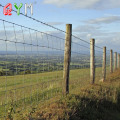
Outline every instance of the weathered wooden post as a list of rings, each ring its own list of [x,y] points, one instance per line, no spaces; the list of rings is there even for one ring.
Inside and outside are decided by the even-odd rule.
[[[111,48],[110,53],[110,73],[113,73],[113,50]]]
[[[120,56],[118,52],[117,63],[117,67],[119,70],[120,64]]]
[[[95,39],[91,39],[90,42],[90,80],[91,84],[94,84],[95,80],[95,48],[94,50],[95,44]]]
[[[117,52],[115,52],[114,55],[114,70],[118,69],[117,68]]]
[[[71,54],[71,46],[72,36],[71,38],[72,34],[72,24],[68,24],[66,25],[66,29],[65,44],[64,59],[64,68],[63,72],[64,86],[64,90],[63,88],[64,94],[69,94],[69,74],[70,68]]]
[[[103,50],[103,60],[102,71],[103,77],[103,81],[105,81],[106,77],[106,47],[104,47]]]

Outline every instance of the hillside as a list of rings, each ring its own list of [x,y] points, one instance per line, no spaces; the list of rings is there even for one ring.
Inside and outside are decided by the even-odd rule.
[[[55,103],[49,105],[44,107],[44,109],[37,108],[28,118],[30,118],[33,120],[120,120],[120,70],[117,70],[116,72],[110,75],[104,83],[100,83],[93,85],[87,85],[86,87],[79,89],[81,88],[76,88],[77,93],[74,94],[74,92],[66,97],[63,97]]]

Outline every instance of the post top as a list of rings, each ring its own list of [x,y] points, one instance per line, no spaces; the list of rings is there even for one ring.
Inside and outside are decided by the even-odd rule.
[[[91,40],[96,40],[93,38],[91,38]]]
[[[90,39],[90,44],[91,42],[95,43],[95,39],[93,38]]]
[[[68,25],[72,26],[72,24],[66,24],[66,27]]]

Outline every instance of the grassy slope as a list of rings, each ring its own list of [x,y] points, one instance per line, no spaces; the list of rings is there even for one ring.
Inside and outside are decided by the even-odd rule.
[[[120,120],[120,70],[118,70],[107,78],[106,82],[102,83],[98,83],[94,85],[87,85],[86,87],[79,89],[81,88],[78,88],[74,89],[73,94],[70,94],[69,96],[61,98],[58,102],[51,104],[45,108],[43,109],[38,109],[32,114],[29,117],[33,118],[33,120],[70,120],[68,119],[73,120]]]
[[[33,108],[33,106],[38,105],[38,103],[42,103],[39,105],[44,104],[40,101],[44,101],[44,102],[48,99],[52,98],[56,99],[54,97],[62,92],[62,83],[61,83],[63,79],[63,71],[54,71],[56,72],[51,72],[35,74],[27,75],[8,76],[6,79],[3,75],[3,77],[0,77],[0,98],[1,96],[0,103],[0,116],[8,115],[9,111],[11,111],[12,109],[12,117],[14,114],[13,109],[18,112],[24,109],[25,110],[26,108],[28,112],[29,111]],[[75,70],[71,70],[70,73],[70,92],[72,93],[76,93],[80,90],[76,88],[79,88],[85,86],[89,84],[89,69],[79,69]],[[96,71],[96,81],[100,80],[101,78],[101,68],[97,68]],[[5,102],[8,105],[4,106]],[[50,101],[45,102],[47,103]],[[25,112],[23,111],[22,111],[23,113]],[[20,114],[19,112],[18,114]]]

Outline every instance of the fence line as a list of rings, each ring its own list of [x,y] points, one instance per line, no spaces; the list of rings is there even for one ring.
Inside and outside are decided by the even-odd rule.
[[[72,93],[76,88],[80,88],[88,84],[93,84],[101,80],[105,81],[108,74],[113,72],[113,51],[108,50],[106,47],[103,48],[95,45],[95,38],[88,42],[76,36],[72,35],[72,25],[66,25],[66,34],[65,39],[57,36],[53,35],[31,28],[26,27],[21,25],[4,20],[0,19],[1,31],[0,42],[1,40],[0,55],[0,69],[1,67],[0,76],[0,98],[1,96],[0,105],[0,118],[6,119],[10,114],[16,119],[15,113],[19,113],[19,111],[22,111],[28,107],[32,110],[32,107],[43,103],[47,104],[47,100],[50,100],[55,97],[59,95]],[[114,69],[119,68],[120,64],[119,54],[115,53],[114,64]],[[29,19],[34,19],[33,17]],[[62,30],[56,29],[60,31]]]

